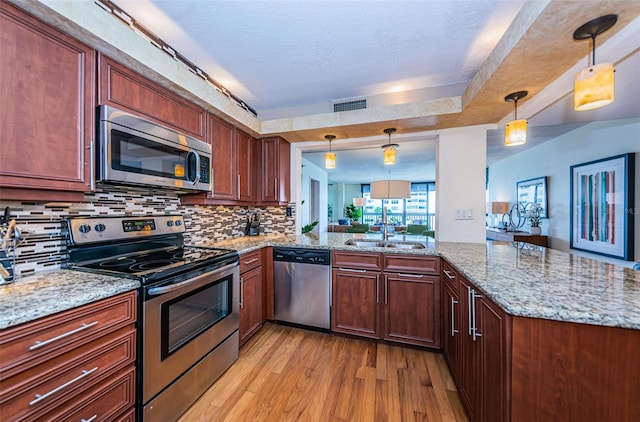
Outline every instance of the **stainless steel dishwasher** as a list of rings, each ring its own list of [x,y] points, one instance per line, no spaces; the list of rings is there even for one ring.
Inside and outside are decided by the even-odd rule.
[[[275,319],[279,321],[330,330],[331,280],[330,251],[298,248],[286,248],[274,247],[274,291]]]

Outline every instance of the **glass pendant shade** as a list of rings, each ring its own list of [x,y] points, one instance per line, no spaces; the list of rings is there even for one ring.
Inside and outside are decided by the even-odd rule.
[[[336,166],[336,154],[332,152],[329,152],[325,153],[325,168],[330,169],[334,169]]]
[[[507,123],[505,130],[505,146],[514,146],[521,145],[526,143],[527,133],[527,119],[521,119],[519,120],[514,120]]]
[[[384,148],[384,152],[383,161],[385,165],[392,165],[396,163],[396,147],[392,146],[391,146]]]
[[[574,109],[577,111],[583,111],[596,109],[608,105],[614,101],[614,68],[612,63],[602,63],[585,69],[577,74],[574,81]]]

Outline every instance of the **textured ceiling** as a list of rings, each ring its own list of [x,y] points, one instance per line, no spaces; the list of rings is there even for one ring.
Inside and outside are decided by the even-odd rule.
[[[531,147],[587,123],[598,120],[640,117],[640,75],[638,61],[640,46],[640,0],[487,0],[315,1],[115,0],[116,4],[259,112],[261,135],[279,134],[292,142],[322,141],[327,133],[336,134],[339,140],[372,140],[361,154],[346,152],[338,156],[339,169],[329,175],[354,181],[361,173],[378,171],[379,146],[385,139],[383,128],[398,127],[397,137],[415,141],[411,149],[402,143],[399,159],[407,173],[431,174],[433,165],[433,138],[421,142],[410,137],[439,129],[500,122],[501,128],[488,132],[487,163],[492,162]],[[611,13],[619,14],[617,25],[598,37],[599,57],[616,63],[616,101],[605,109],[578,113],[571,108],[572,79],[565,76],[587,65],[590,42],[573,40],[571,34],[579,26],[595,17]],[[530,95],[519,103],[519,114],[530,118],[530,142],[523,147],[507,149],[502,145],[502,128],[514,109],[502,99],[507,93],[528,89]],[[331,100],[367,97],[372,107],[355,112],[331,113]],[[305,157],[322,165],[320,147],[304,145]]]
[[[440,0],[417,1],[278,1],[141,0],[115,0],[116,4],[175,48],[260,113],[270,109],[289,108],[347,98],[385,94],[454,84],[471,81],[523,4],[525,0],[484,0],[462,1]]]

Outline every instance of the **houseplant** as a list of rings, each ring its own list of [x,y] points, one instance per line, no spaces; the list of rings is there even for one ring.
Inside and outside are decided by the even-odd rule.
[[[352,204],[346,206],[345,211],[345,216],[350,219],[352,220],[350,221],[357,223],[360,218],[362,215],[361,209]]]
[[[530,234],[535,235],[540,235],[541,233],[540,222],[541,224],[542,207],[535,206],[531,212],[528,217],[530,224]]]

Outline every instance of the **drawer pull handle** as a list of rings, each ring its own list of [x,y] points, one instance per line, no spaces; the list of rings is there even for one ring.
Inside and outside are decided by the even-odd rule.
[[[406,277],[419,278],[423,278],[424,276],[420,274],[413,274],[401,273],[397,273],[398,276]]]
[[[42,395],[36,394],[36,398],[29,403],[29,406],[32,406],[64,389],[73,384],[88,376],[94,372],[98,370],[98,367],[94,367],[93,369],[87,370],[82,370],[82,374],[71,380],[65,383]]]
[[[92,422],[96,419],[98,415],[96,414],[94,415],[88,419],[81,419],[81,422]]]
[[[248,261],[245,261],[244,264],[247,265],[251,264],[259,260],[257,259],[259,258],[255,258]]]
[[[37,349],[45,346],[52,343],[65,338],[69,336],[85,330],[94,326],[98,324],[98,321],[95,321],[91,323],[83,323],[80,327],[44,341],[36,341],[33,345],[29,347],[29,351],[37,350]]]
[[[365,273],[368,271],[364,269],[350,269],[339,267],[339,270],[341,271],[350,272],[361,273]]]
[[[443,270],[444,274],[450,279],[452,280],[455,279],[455,275],[452,275],[449,271],[445,270]]]

